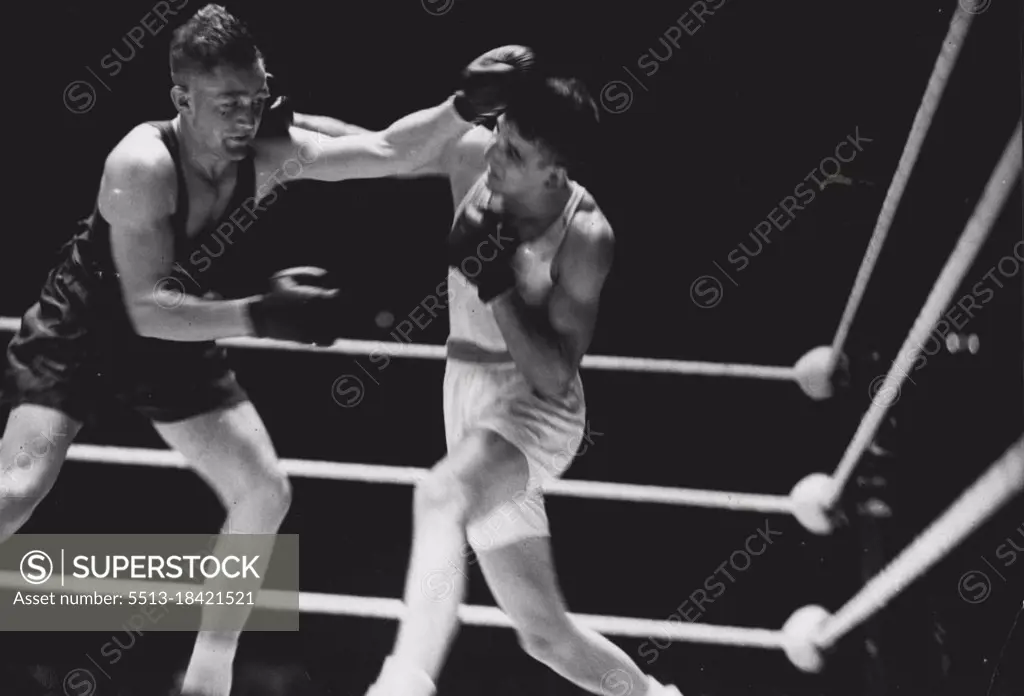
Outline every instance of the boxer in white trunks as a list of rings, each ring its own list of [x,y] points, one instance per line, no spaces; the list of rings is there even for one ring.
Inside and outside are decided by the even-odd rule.
[[[431,696],[458,627],[457,609],[465,594],[467,545],[472,548],[499,606],[511,618],[525,652],[592,694],[619,693],[628,684],[630,696],[659,696],[680,693],[650,677],[606,637],[578,625],[569,615],[556,578],[541,487],[543,480],[564,474],[584,435],[586,403],[578,368],[593,335],[602,287],[612,263],[613,233],[592,196],[567,173],[591,147],[598,109],[579,80],[535,76],[510,97],[493,133],[484,127],[469,127],[450,141],[437,161],[417,172],[449,177],[456,211],[449,239],[448,301],[450,324],[443,400],[448,453],[415,489],[413,545],[404,598],[406,610],[393,648],[369,696]],[[534,61],[528,49],[508,45],[483,56],[517,71]]]

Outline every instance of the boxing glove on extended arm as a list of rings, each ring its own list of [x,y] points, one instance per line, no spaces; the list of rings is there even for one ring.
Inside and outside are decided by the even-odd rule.
[[[267,85],[271,95],[270,104],[263,111],[257,137],[265,139],[272,138],[289,138],[290,127],[294,124],[294,106],[282,81],[273,75],[267,75]]]
[[[498,115],[504,109],[509,97],[526,79],[534,70],[535,58],[532,50],[524,46],[510,45],[493,49],[480,56],[463,70],[461,88],[456,92],[453,107],[466,122],[478,123]]]
[[[257,135],[260,138],[289,138],[289,128],[293,125],[294,117],[294,110],[289,98],[285,96],[279,96],[264,112]]]
[[[490,210],[468,205],[448,237],[448,265],[459,269],[469,282],[477,288],[479,298],[485,303],[489,303],[517,285],[513,262],[520,243],[518,236],[505,222],[500,214]]]
[[[338,290],[324,287],[328,272],[318,268],[302,267],[282,271],[273,276],[270,291],[248,305],[248,316],[255,336],[327,346],[331,345],[338,336]]]

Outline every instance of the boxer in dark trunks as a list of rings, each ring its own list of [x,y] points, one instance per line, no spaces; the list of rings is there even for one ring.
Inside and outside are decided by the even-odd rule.
[[[0,445],[0,543],[19,530],[54,484],[71,443],[96,410],[97,396],[111,397],[146,416],[169,445],[181,453],[214,490],[228,512],[222,533],[274,535],[289,509],[290,489],[263,423],[229,366],[217,339],[252,336],[321,344],[332,343],[359,309],[341,306],[316,272],[295,271],[276,278],[267,294],[235,299],[211,299],[209,283],[195,269],[196,256],[223,243],[224,235],[249,227],[283,180],[308,179],[327,181],[407,175],[435,158],[441,144],[466,128],[477,108],[486,108],[488,96],[469,87],[439,105],[407,115],[381,132],[370,132],[322,117],[287,119],[268,137],[257,138],[269,94],[263,57],[245,27],[221,7],[208,4],[174,33],[171,46],[172,99],[178,114],[172,121],[139,124],[107,156],[95,209],[47,277],[38,302],[24,314],[20,329],[7,348],[2,398],[12,407]],[[189,695],[229,696],[233,663],[240,632],[201,629],[181,688]],[[211,619],[222,607],[203,606],[203,626],[220,625]],[[337,134],[360,133],[337,138],[297,127],[304,124]]]

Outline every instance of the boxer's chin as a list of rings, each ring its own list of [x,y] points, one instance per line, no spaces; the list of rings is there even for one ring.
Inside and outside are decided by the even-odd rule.
[[[251,138],[225,138],[222,142],[222,149],[229,158],[234,159],[242,159],[247,155],[248,146],[251,141]]]

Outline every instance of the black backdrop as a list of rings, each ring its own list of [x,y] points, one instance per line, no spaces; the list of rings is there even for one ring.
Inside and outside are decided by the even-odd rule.
[[[854,2],[727,2],[699,22],[686,3],[490,2],[292,2],[225,3],[249,21],[274,72],[303,109],[374,128],[447,97],[460,67],[485,49],[510,42],[529,44],[604,95],[597,168],[584,178],[618,234],[617,252],[592,353],[789,365],[811,348],[831,341],[957,1],[878,6]],[[889,366],[964,227],[1020,116],[1020,16],[1013,2],[962,2],[977,12],[847,343],[859,373],[840,400],[814,404],[790,384],[585,371],[592,444],[568,474],[574,478],[785,494],[808,471],[832,472],[869,403],[868,383]],[[36,107],[50,135],[28,143],[48,178],[15,172],[24,221],[9,230],[0,255],[0,314],[17,317],[32,302],[57,249],[92,206],[105,154],[136,122],[173,117],[165,59],[171,28],[154,24],[115,75],[110,58],[156,3],[50,3],[45,55],[33,80],[47,95]],[[983,280],[994,295],[961,331],[980,337],[978,355],[938,353],[904,388],[892,410],[894,463],[879,466],[889,480],[886,554],[897,552],[1021,433],[1021,278],[1018,262],[1005,261],[1021,238],[1020,180],[956,297]],[[445,183],[425,180],[293,184],[217,265],[241,290],[278,268],[312,262],[340,273],[349,289],[403,319],[445,278],[443,240],[452,211]],[[368,380],[358,408],[339,408],[330,397],[334,379],[370,366],[352,358],[236,351],[231,355],[282,456],[426,467],[443,455],[439,362],[397,360]],[[565,591],[575,611],[665,618],[765,521],[765,516],[558,499],[548,503]],[[410,537],[409,488],[296,480],[294,506],[283,531],[302,534],[304,590],[398,597]],[[954,693],[983,693],[1020,601],[1021,560],[1005,569],[987,602],[969,605],[958,593],[958,579],[1020,531],[1019,498],[896,603],[893,623],[924,645],[943,644]],[[221,517],[212,495],[188,473],[71,463],[24,532],[210,531]],[[782,536],[699,618],[706,623],[779,627],[796,607],[815,602],[834,610],[859,587],[861,543],[851,529],[827,538],[811,537],[789,518],[769,519]],[[801,677],[779,653],[679,645],[661,653],[648,669],[689,694],[867,692],[856,639],[840,654],[849,664],[820,678]],[[301,666],[321,688],[354,694],[370,681],[393,638],[392,623],[312,616],[299,635],[246,635],[240,662]],[[442,680],[441,690],[572,692],[572,688],[520,654],[509,631],[466,628]],[[183,664],[191,635],[149,635],[97,684],[99,695],[127,693]],[[862,147],[836,184],[812,188],[816,197],[761,248],[749,235],[843,139],[860,134]],[[5,663],[17,668],[46,663],[59,678],[109,638],[101,635],[0,635]],[[162,447],[154,432],[133,414],[110,411],[80,442]],[[442,317],[410,335],[418,343],[443,343],[448,322]],[[492,601],[476,572],[470,602]],[[173,0],[183,6],[172,27],[202,4]],[[621,644],[636,658],[641,641],[623,640]],[[742,242],[750,265],[733,265]],[[368,329],[352,337],[391,340]]]

